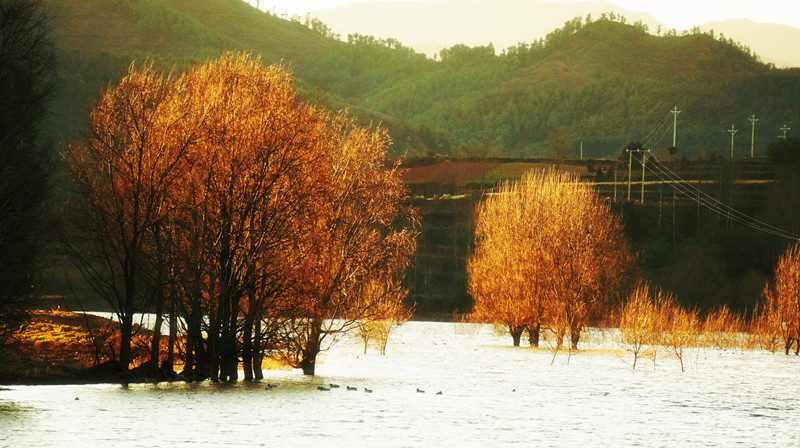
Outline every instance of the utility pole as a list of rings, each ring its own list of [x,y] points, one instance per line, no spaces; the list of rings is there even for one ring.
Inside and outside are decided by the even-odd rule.
[[[645,176],[646,158],[647,154],[644,151],[646,150],[641,150],[642,154],[642,180],[641,195],[641,199],[640,203],[642,204],[644,203],[645,181]],[[649,150],[646,151],[649,152]]]
[[[580,145],[580,160],[584,159],[583,158],[583,143],[581,140]]]
[[[676,126],[677,116],[681,111],[677,109],[676,105],[673,110],[670,112],[672,112],[674,116],[673,127],[673,141],[672,146],[676,148]]]
[[[733,159],[734,157],[734,135],[738,132],[737,128],[736,130],[733,124],[730,129],[728,131],[731,135],[731,149],[730,158]]]
[[[786,125],[785,125],[779,129],[783,132],[782,139],[786,140],[787,137],[786,136],[787,131],[791,129]]]
[[[632,160],[632,150],[626,150],[629,154],[629,162],[628,167],[629,165],[628,176],[628,186],[627,201],[630,202],[631,190]]]
[[[755,123],[759,120],[755,118],[755,114],[751,114],[753,115],[749,118],[749,122],[750,120],[752,124],[751,145],[751,151],[750,158],[754,158],[754,135]]]
[[[642,204],[644,201],[644,192],[645,170],[646,157],[645,152],[650,152],[650,150],[640,149],[631,150],[629,149],[625,149],[629,154],[629,159],[628,182],[628,194],[627,199],[630,203],[631,189],[632,165],[632,154],[635,152],[639,153],[643,153],[642,160],[642,187],[641,198]]]

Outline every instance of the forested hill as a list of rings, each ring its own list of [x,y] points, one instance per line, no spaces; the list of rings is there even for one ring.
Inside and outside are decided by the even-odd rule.
[[[471,48],[459,45],[441,51],[437,60],[429,59],[396,41],[353,35],[339,39],[321,21],[298,18],[286,20],[259,11],[240,0],[83,0],[44,0],[52,20],[52,30],[59,53],[59,77],[62,88],[49,127],[57,144],[78,136],[97,91],[115,79],[132,61],[153,60],[159,68],[179,70],[196,61],[214,57],[226,50],[245,50],[260,55],[266,63],[282,62],[295,73],[297,84],[308,97],[336,109],[346,107],[364,123],[382,122],[391,129],[395,154],[447,153],[522,157],[544,155],[548,136],[557,126],[569,134],[574,155],[582,141],[586,157],[616,157],[628,142],[639,141],[656,150],[671,145],[672,107],[679,107],[677,147],[681,156],[730,152],[730,125],[750,131],[748,117],[756,113],[756,154],[763,154],[766,144],[774,139],[782,125],[800,122],[800,69],[778,70],[762,63],[745,47],[722,37],[696,32],[652,36],[641,24],[629,24],[621,17],[577,18],[538,41],[498,51],[490,45]],[[737,155],[749,155],[749,131],[737,134]]]

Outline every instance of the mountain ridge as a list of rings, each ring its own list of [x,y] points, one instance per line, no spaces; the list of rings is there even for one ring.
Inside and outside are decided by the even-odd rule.
[[[484,2],[458,0],[446,2],[362,2],[340,7],[317,10],[310,13],[327,24],[335,31],[344,34],[354,33],[369,34],[384,38],[393,37],[430,56],[443,49],[459,43],[475,46],[493,44],[499,51],[520,42],[530,42],[544,37],[548,32],[574,17],[590,14],[597,18],[600,14],[612,12],[647,25],[652,34],[668,33],[671,29],[649,14],[626,9],[605,1],[571,1],[561,2],[505,0]],[[742,19],[699,23],[695,25],[703,31],[716,30],[748,46],[766,62],[782,67],[800,67],[800,29],[778,24],[760,23]]]
[[[548,134],[557,127],[569,132],[575,145],[585,141],[587,157],[615,157],[628,141],[642,139],[676,103],[685,111],[681,114],[681,156],[722,152],[727,140],[709,131],[723,129],[755,112],[759,114],[761,129],[798,121],[800,72],[775,69],[758,61],[741,46],[700,32],[656,36],[647,32],[647,24],[611,14],[592,20],[579,15],[547,33],[546,37],[499,51],[491,45],[471,47],[461,44],[440,51],[435,61],[394,40],[349,34],[344,42],[319,19],[288,21],[260,11],[240,0],[206,0],[198,7],[181,0],[47,0],[61,60],[58,71],[64,91],[55,105],[51,125],[59,145],[79,136],[98,90],[112,82],[133,62],[153,61],[161,70],[177,70],[228,51],[248,51],[260,56],[265,64],[280,63],[293,71],[296,85],[307,98],[334,109],[348,108],[361,124],[380,123],[388,127],[394,140],[393,154],[460,153],[493,153],[515,156],[542,156],[546,151]],[[757,133],[758,147],[763,148],[776,131]]]

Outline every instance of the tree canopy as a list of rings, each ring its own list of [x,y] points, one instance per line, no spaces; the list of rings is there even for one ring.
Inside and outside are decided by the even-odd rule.
[[[508,326],[517,344],[523,328],[533,333],[532,342],[536,341],[541,326],[555,335],[559,348],[564,336],[569,332],[573,348],[577,346],[581,330],[617,296],[625,285],[633,258],[623,234],[621,222],[600,199],[591,187],[582,183],[575,175],[553,171],[530,172],[515,184],[506,184],[482,201],[476,213],[474,256],[469,259],[468,285],[475,302],[475,312],[483,319]]]
[[[291,84],[291,76],[280,66],[264,67],[256,57],[233,53],[196,66],[177,76],[158,74],[150,64],[139,70],[133,64],[124,77],[103,92],[95,105],[86,142],[71,146],[65,154],[84,204],[77,209],[73,252],[85,277],[119,316],[123,334],[120,346],[120,365],[123,370],[130,366],[134,313],[156,310],[186,324],[185,370],[191,378],[236,379],[240,357],[246,361],[245,375],[260,375],[261,361],[267,352],[280,356],[311,375],[323,342],[353,329],[356,319],[388,319],[401,312],[402,290],[397,288],[415,246],[415,214],[408,204],[397,166],[385,161],[388,140],[385,130],[356,127],[350,118],[301,101]],[[367,287],[375,283],[389,285],[383,289]],[[156,340],[152,351],[157,362]]]

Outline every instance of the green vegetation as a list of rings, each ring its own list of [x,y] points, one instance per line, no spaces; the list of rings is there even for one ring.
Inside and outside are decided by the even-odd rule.
[[[800,119],[795,105],[800,101],[800,70],[779,70],[761,62],[745,47],[719,35],[694,30],[652,35],[642,23],[628,24],[624,17],[603,14],[599,19],[576,17],[542,39],[501,50],[490,45],[471,48],[460,44],[441,51],[433,61],[392,39],[379,39],[354,34],[340,38],[317,19],[294,17],[290,21],[259,11],[240,0],[210,0],[197,4],[173,0],[128,0],[72,2],[64,0],[46,0],[60,52],[59,76],[63,90],[49,128],[56,142],[65,142],[79,135],[97,91],[118,77],[133,60],[154,59],[157,68],[181,70],[192,63],[216,57],[226,50],[249,51],[261,56],[265,63],[282,62],[292,70],[299,88],[306,96],[334,109],[349,108],[362,124],[379,121],[389,127],[394,141],[393,154],[484,154],[489,148],[497,155],[516,157],[538,157],[546,153],[548,133],[559,126],[572,141],[571,155],[577,155],[577,146],[583,141],[586,157],[615,157],[628,141],[643,140],[676,103],[682,110],[679,121],[678,155],[686,157],[723,152],[729,146],[726,130],[732,122],[742,129],[751,113],[757,113],[756,152],[763,155],[766,143],[776,135],[778,126]],[[648,142],[655,148],[665,148],[671,144],[659,134]]]

